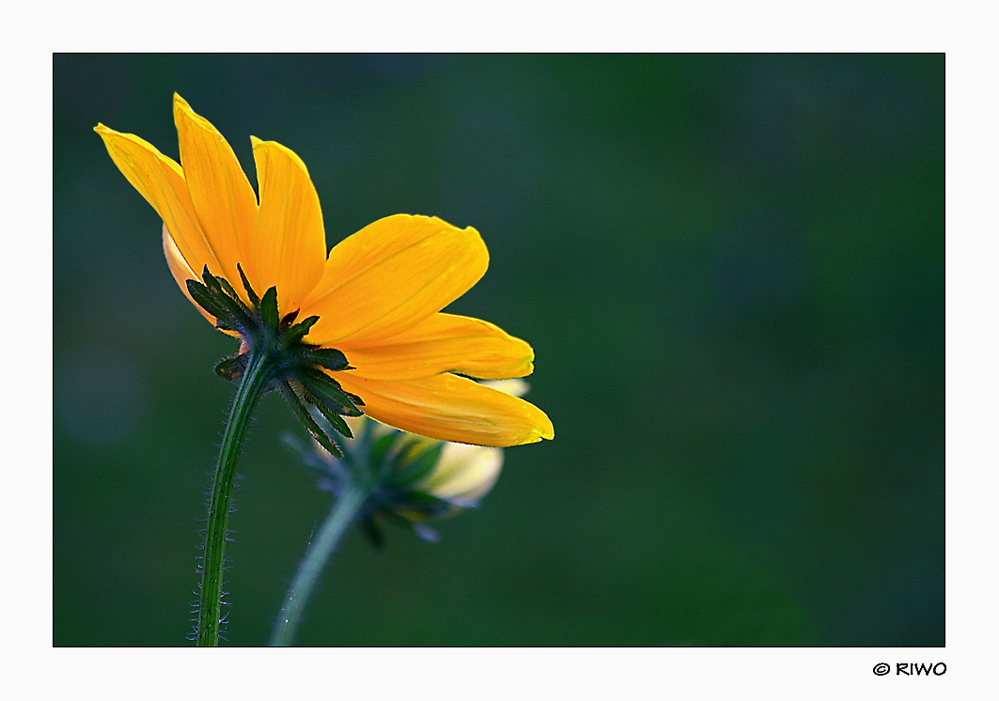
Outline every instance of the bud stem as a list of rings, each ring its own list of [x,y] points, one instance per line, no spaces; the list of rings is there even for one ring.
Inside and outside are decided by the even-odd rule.
[[[365,486],[351,483],[338,497],[315,538],[308,548],[294,579],[287,592],[285,601],[269,642],[269,646],[290,646],[293,640],[305,608],[322,571],[336,547],[348,531],[370,495],[369,489]]]
[[[232,404],[221,447],[213,485],[207,525],[204,557],[201,570],[202,578],[198,612],[197,645],[202,646],[218,646],[220,630],[222,589],[225,561],[225,548],[233,487],[237,463],[252,413],[275,373],[275,363],[266,348],[254,348],[250,353],[236,396]]]

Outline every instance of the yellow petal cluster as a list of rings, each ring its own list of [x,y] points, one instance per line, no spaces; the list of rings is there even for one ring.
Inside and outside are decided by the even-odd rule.
[[[319,316],[304,342],[343,351],[353,369],[334,373],[345,390],[361,397],[367,415],[401,430],[447,441],[500,447],[554,438],[553,424],[541,410],[526,401],[459,376],[489,379],[524,377],[534,371],[532,347],[486,321],[440,311],[478,282],[488,267],[488,251],[475,228],[460,229],[436,217],[398,214],[376,221],[336,245],[327,256],[324,223],[318,195],[301,158],[280,144],[251,137],[259,191],[258,198],[225,138],[178,95],[174,95],[174,116],[179,138],[180,164],[137,136],[96,126],[115,164],[163,220],[163,246],[169,269],[189,300],[186,280],[199,280],[203,268],[229,281],[242,296],[238,266],[258,293],[276,286],[280,316],[298,310],[298,319]],[[194,304],[213,325],[216,319]]]

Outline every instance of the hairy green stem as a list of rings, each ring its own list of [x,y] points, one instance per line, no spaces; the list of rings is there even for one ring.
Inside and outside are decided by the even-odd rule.
[[[253,349],[231,408],[222,443],[213,485],[207,525],[198,613],[197,642],[198,646],[217,646],[220,632],[222,587],[224,575],[226,537],[236,468],[251,415],[274,373],[273,362],[268,351]]]
[[[269,642],[269,646],[286,646],[291,645],[305,608],[322,571],[334,550],[350,528],[369,496],[368,490],[364,486],[350,485],[338,498],[315,538],[309,546],[286,596],[285,601]]]

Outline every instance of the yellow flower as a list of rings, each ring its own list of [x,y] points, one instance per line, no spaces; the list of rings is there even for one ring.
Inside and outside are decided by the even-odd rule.
[[[251,137],[259,187],[259,201],[227,142],[215,128],[175,94],[174,115],[180,143],[180,164],[137,136],[114,131],[100,124],[96,127],[117,167],[163,219],[163,246],[169,268],[182,291],[211,323],[219,321],[195,302],[186,284],[204,270],[228,282],[246,305],[253,301],[238,284],[241,270],[253,291],[276,287],[279,318],[298,312],[298,319],[319,316],[302,342],[323,348],[339,349],[351,367],[334,373],[344,390],[363,399],[363,410],[374,419],[403,430],[443,440],[487,446],[510,446],[554,438],[553,426],[545,413],[529,403],[466,378],[495,379],[522,377],[533,372],[533,349],[487,321],[440,312],[479,280],[488,266],[488,251],[475,228],[459,229],[438,218],[400,214],[376,221],[339,243],[326,255],[325,232],[318,196],[303,161],[281,144]]]

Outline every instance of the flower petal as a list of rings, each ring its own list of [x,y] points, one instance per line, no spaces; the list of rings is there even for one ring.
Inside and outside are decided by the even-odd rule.
[[[188,191],[183,172],[178,164],[138,136],[116,132],[99,123],[95,130],[101,136],[112,159],[131,184],[154,208],[171,234],[178,250],[191,268],[200,271],[206,265],[215,273],[222,273],[217,258],[199,226]]]
[[[164,224],[163,229],[163,247],[169,270],[183,293],[201,314],[215,327],[217,319],[194,301],[187,287],[187,280],[201,281],[200,276],[196,275],[189,264],[184,259],[168,230]],[[222,329],[218,329],[222,332],[239,338],[238,332]]]
[[[367,415],[381,422],[408,432],[448,441],[495,447],[504,447],[535,442],[555,437],[551,421],[541,410],[524,400],[455,375],[445,374],[413,381],[370,381],[355,376],[349,371],[335,373],[336,378],[346,391],[356,394],[365,402],[363,409]]]
[[[173,279],[177,281],[177,285],[194,306],[211,325],[215,326],[217,319],[206,311],[203,307],[194,300],[187,288],[187,280],[196,280],[201,283],[201,278],[195,274],[182,255],[164,223],[163,228],[163,252],[167,260],[167,266],[173,275]],[[222,333],[239,338],[239,332],[225,329],[219,329]]]
[[[203,232],[222,267],[221,273],[236,289],[242,291],[236,266],[240,263],[252,284],[255,279],[252,263],[252,237],[257,215],[257,202],[252,188],[229,145],[218,130],[207,120],[193,112],[187,102],[175,93],[174,98],[174,116],[179,138],[181,164],[194,209]]]
[[[349,363],[357,369],[351,375],[376,380],[401,380],[416,379],[446,372],[453,372],[481,379],[502,379],[529,375],[533,370],[534,351],[525,341],[511,336],[495,325],[479,319],[442,313],[437,313],[398,335],[379,341],[358,343],[346,342],[336,346],[347,355]]]
[[[173,238],[164,223],[162,235],[164,252],[169,270],[184,294],[205,318],[214,326],[218,320],[193,300],[186,285],[187,280],[199,280],[179,250]]]
[[[378,220],[338,244],[330,253],[321,281],[302,307],[302,316],[320,315],[308,338],[309,342],[326,345],[347,340],[363,342],[385,339],[412,327],[459,297],[480,279],[488,267],[488,253],[479,233],[472,227],[461,230],[438,218],[400,214]]]
[[[326,243],[320,202],[305,165],[293,151],[273,141],[265,142],[251,136],[260,192],[260,210],[254,238],[254,260],[261,294],[271,286],[277,285],[279,308],[282,315],[300,308],[303,300],[313,289],[322,277],[326,259]]]

